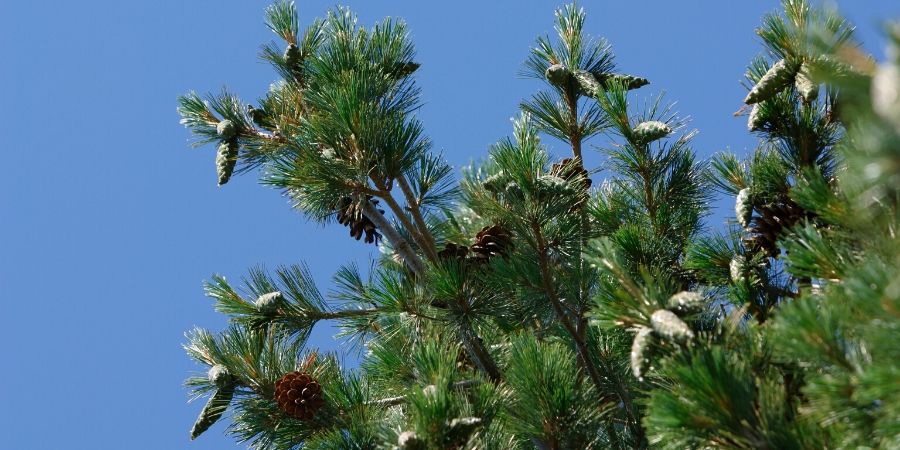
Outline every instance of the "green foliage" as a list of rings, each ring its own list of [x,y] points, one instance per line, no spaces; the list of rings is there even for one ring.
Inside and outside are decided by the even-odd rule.
[[[592,386],[581,382],[576,365],[576,355],[562,343],[541,343],[528,336],[520,336],[512,340],[510,365],[506,373],[512,399],[505,412],[509,419],[511,428],[525,436],[537,438],[551,448],[594,448],[600,446],[598,431],[601,427],[599,420],[603,412],[595,406],[600,402]]]
[[[302,30],[294,2],[279,1],[266,9],[266,24],[282,42],[263,45],[261,53],[280,77],[252,107],[227,90],[204,97],[192,92],[177,99],[183,124],[196,135],[195,145],[216,144],[219,183],[257,168],[262,183],[280,190],[297,210],[320,223],[364,221],[382,236],[380,256],[364,269],[350,263],[336,272],[329,292],[320,292],[305,265],[251,269],[239,286],[214,275],[204,289],[231,324],[218,334],[200,328],[188,334],[187,354],[209,372],[186,380],[194,398],[209,397],[190,435],[194,439],[223,417],[230,418],[228,433],[255,449],[393,449],[744,448],[748,449],[897,448],[900,444],[900,339],[900,247],[896,238],[900,172],[900,25],[888,27],[892,45],[887,61],[875,66],[854,44],[851,26],[834,12],[814,9],[804,0],[784,0],[782,13],[767,14],[758,32],[766,52],[747,65],[748,127],[761,141],[749,156],[720,153],[707,162],[696,159],[686,122],[661,95],[636,103],[634,90],[649,81],[617,72],[609,43],[585,35],[585,12],[573,4],[556,10],[556,37],[539,37],[522,72],[548,84],[522,105],[511,134],[490,147],[486,158],[464,169],[460,179],[432,146],[416,113],[422,101],[414,76],[419,66],[405,23],[391,18],[365,28],[349,10],[338,7]],[[274,396],[277,379],[300,370],[319,383],[325,404],[307,420],[298,420],[281,411]],[[357,370],[343,370],[336,355],[321,355],[305,345],[314,325],[333,320],[350,351],[361,356]],[[714,190],[735,197],[735,219],[725,230],[707,231],[704,222]],[[598,149],[608,158],[602,167],[585,167],[582,144],[603,133],[609,140]],[[546,136],[561,141],[572,154],[557,159],[542,141]]]

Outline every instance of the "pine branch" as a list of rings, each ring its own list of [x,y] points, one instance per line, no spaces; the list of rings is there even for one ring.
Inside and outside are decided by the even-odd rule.
[[[402,258],[406,264],[414,273],[418,278],[424,276],[426,269],[421,260],[409,243],[402,237],[388,220],[377,209],[371,202],[363,201],[363,212],[376,226]]]
[[[409,397],[405,395],[389,397],[373,401],[368,404],[380,407],[387,407],[396,406],[405,403]],[[477,385],[478,381],[476,380],[461,380],[452,384],[453,389],[467,389]]]
[[[561,304],[553,284],[553,280],[549,266],[549,257],[546,244],[538,223],[532,221],[531,225],[537,245],[538,259],[543,289],[558,318],[575,343],[577,352],[582,360],[590,378],[597,388],[602,391],[602,377],[592,360],[585,341],[570,321],[570,314],[566,312],[566,307]]]
[[[372,181],[378,189],[377,196],[385,201],[388,206],[393,212],[404,228],[413,238],[417,246],[423,250],[430,261],[435,262],[438,260],[436,252],[433,246],[428,245],[428,241],[420,231],[410,221],[406,213],[396,200],[392,196],[388,187],[380,180],[373,176],[371,176]]]
[[[480,370],[486,374],[490,380],[496,383],[502,379],[502,375],[496,363],[493,359],[482,341],[473,330],[468,320],[464,320],[458,324],[459,328],[458,334],[465,348]]]
[[[406,199],[407,205],[415,221],[419,232],[426,242],[425,250],[432,253],[436,251],[436,247],[434,238],[430,232],[427,224],[422,216],[419,199],[417,199],[404,175],[396,179]],[[433,256],[436,258],[436,254]]]

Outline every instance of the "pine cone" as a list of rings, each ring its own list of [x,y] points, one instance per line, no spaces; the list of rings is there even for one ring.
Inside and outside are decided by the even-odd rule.
[[[248,105],[247,110],[248,114],[253,122],[259,127],[269,131],[273,132],[277,129],[271,118],[263,109],[255,109],[252,105]]]
[[[350,236],[359,241],[365,233],[364,243],[374,243],[377,245],[381,238],[381,234],[377,230],[376,225],[367,217],[358,210],[351,197],[343,197],[337,206],[337,219],[339,223],[350,228]],[[373,200],[371,195],[367,195],[366,200],[371,202],[377,206],[379,200]],[[384,210],[379,209],[378,211],[383,214]]]
[[[745,246],[752,252],[764,251],[767,256],[774,257],[779,253],[777,242],[784,230],[793,226],[805,218],[812,216],[794,202],[788,199],[787,201],[777,202],[755,207],[757,213],[748,229],[749,235],[744,241]]]
[[[652,341],[653,330],[647,327],[641,326],[634,338],[630,353],[630,359],[632,372],[636,379],[642,380],[643,370],[647,357],[646,353]]]
[[[738,284],[743,283],[746,279],[746,269],[745,267],[746,263],[746,259],[741,255],[735,255],[732,259],[729,264],[729,272],[731,279],[733,283]]]
[[[313,419],[316,413],[324,404],[324,399],[321,387],[317,381],[308,373],[300,371],[296,371],[286,374],[275,382],[275,398],[280,409],[288,415],[294,418],[305,421]]]
[[[301,57],[301,53],[299,48],[295,44],[291,43],[285,49],[283,56],[284,62],[290,66],[294,66],[300,62]]]
[[[587,170],[580,165],[574,163],[572,158],[565,158],[551,166],[550,174],[561,178],[570,181],[574,178],[581,176],[581,181],[580,183],[584,190],[588,190],[592,183]]]
[[[671,296],[668,302],[668,307],[674,311],[679,312],[693,312],[702,310],[706,305],[706,301],[702,294],[696,292],[682,291]]]
[[[736,197],[735,208],[736,217],[741,226],[745,228],[749,226],[752,217],[753,207],[750,197],[750,188],[744,188],[739,191]]]
[[[754,104],[748,117],[748,122],[747,127],[750,132],[763,130],[768,121],[768,117],[762,113],[762,110],[759,103]]]
[[[410,75],[414,72],[419,69],[420,65],[419,63],[411,62],[404,63],[396,63],[390,71],[390,75],[398,79],[406,77]]]
[[[642,144],[646,144],[664,138],[673,132],[673,129],[665,123],[658,121],[647,121],[639,124],[632,129],[636,141]]]
[[[207,377],[210,382],[221,388],[232,384],[235,380],[228,370],[224,365],[218,364],[213,366],[208,370]]]
[[[207,430],[220,419],[229,406],[234,395],[235,385],[227,385],[217,389],[210,398],[202,410],[191,430],[191,440],[195,439]]]
[[[694,337],[694,334],[687,324],[671,311],[665,309],[661,309],[654,312],[651,316],[651,324],[654,332],[660,336],[666,339],[677,342],[684,342]]]
[[[463,260],[468,256],[469,252],[469,248],[467,246],[459,245],[451,242],[447,242],[443,250],[439,251],[438,254],[439,259],[444,260],[454,259]]]
[[[645,78],[625,74],[607,73],[599,76],[595,75],[602,84],[604,88],[608,90],[612,83],[616,82],[623,85],[626,90],[630,90],[637,89],[643,86],[650,84],[649,80]]]
[[[234,124],[231,120],[226,119],[219,122],[216,127],[217,134],[224,140],[228,140],[235,136],[236,132],[236,128]]]
[[[421,439],[418,436],[415,432],[411,431],[403,431],[398,437],[398,449],[403,450],[423,450],[427,449],[427,444]]]
[[[819,84],[813,80],[810,74],[810,64],[804,62],[800,67],[795,79],[795,87],[800,95],[806,103],[811,103],[817,99],[819,92]]]
[[[226,141],[221,142],[217,150],[216,161],[216,165],[218,181],[219,186],[226,184],[230,179],[234,170],[238,158],[239,146],[235,139],[231,139]]]
[[[771,98],[793,82],[799,68],[796,64],[792,64],[788,63],[784,60],[779,60],[762,76],[743,101],[747,104],[754,104]]]
[[[565,88],[573,79],[573,74],[568,68],[561,64],[555,64],[548,67],[545,72],[545,76],[550,83],[561,88]]]
[[[577,70],[573,75],[574,79],[577,83],[581,94],[586,96],[593,97],[603,90],[602,85],[595,76],[590,72],[582,70]]]
[[[277,311],[284,301],[284,297],[280,291],[276,291],[260,295],[255,302],[255,305],[260,312],[266,315],[274,315]]]
[[[508,252],[512,244],[511,235],[500,225],[486,226],[476,234],[476,241],[470,248],[475,259],[485,261],[496,255],[505,256]]]

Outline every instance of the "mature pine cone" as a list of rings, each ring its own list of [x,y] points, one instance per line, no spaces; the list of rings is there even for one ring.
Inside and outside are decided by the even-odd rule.
[[[449,242],[445,246],[445,248],[437,253],[439,258],[442,260],[456,259],[460,260],[464,260],[469,254],[469,249],[467,246],[459,245]]]
[[[470,248],[476,260],[486,261],[495,255],[505,256],[511,247],[512,243],[510,234],[500,225],[494,225],[485,227],[476,234],[476,241]]]
[[[381,238],[381,234],[377,230],[376,225],[367,217],[358,210],[351,197],[343,197],[337,205],[337,220],[341,224],[350,228],[350,236],[359,241],[365,233],[364,243],[374,243],[377,245]],[[371,194],[365,199],[377,206],[379,200],[373,200]],[[384,210],[379,209],[378,211],[383,214]]]
[[[324,404],[324,399],[321,387],[317,381],[308,373],[300,371],[296,371],[286,374],[275,382],[275,398],[280,409],[289,416],[301,420],[307,421],[313,419],[316,413]]]
[[[754,216],[749,230],[749,237],[745,238],[744,243],[752,252],[764,251],[766,255],[773,257],[777,256],[779,252],[777,241],[785,229],[792,227],[803,219],[811,215],[790,199],[786,201],[777,202],[755,207],[758,215]]]
[[[569,181],[580,175],[581,179],[580,185],[586,190],[590,188],[592,181],[589,177],[588,171],[582,166],[574,163],[572,158],[565,158],[552,165],[550,170],[550,174]]]

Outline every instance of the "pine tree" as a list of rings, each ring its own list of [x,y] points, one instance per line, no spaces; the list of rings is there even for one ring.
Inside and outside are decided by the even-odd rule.
[[[267,24],[284,45],[267,44],[261,52],[282,78],[252,107],[227,91],[204,98],[192,92],[178,99],[182,122],[198,137],[197,144],[216,143],[215,165],[220,186],[234,175],[258,171],[262,183],[280,190],[297,210],[314,220],[348,226],[352,238],[381,246],[382,254],[367,272],[348,264],[335,273],[330,295],[323,295],[304,264],[250,271],[239,285],[215,275],[205,290],[232,323],[221,333],[194,329],[185,348],[209,372],[186,381],[196,397],[210,397],[190,435],[194,439],[227,415],[231,435],[253,448],[441,449],[704,448],[895,448],[900,445],[900,406],[896,379],[900,374],[897,206],[900,184],[900,25],[891,29],[894,47],[888,61],[876,67],[854,44],[851,26],[834,14],[811,9],[803,0],[784,0],[784,12],[768,15],[758,31],[767,51],[747,68],[749,129],[760,136],[760,148],[747,160],[723,153],[708,163],[697,159],[690,144],[694,133],[661,95],[636,109],[633,92],[650,81],[620,72],[609,44],[584,33],[585,12],[572,4],[556,11],[556,37],[538,37],[522,71],[546,86],[522,104],[511,135],[488,148],[488,158],[463,170],[460,181],[432,147],[415,113],[420,104],[414,47],[403,22],[391,18],[364,29],[348,9],[337,8],[301,31],[294,2],[280,1],[266,9]],[[336,321],[349,345],[366,350],[358,368],[341,367],[338,357],[306,346],[312,327],[320,321]],[[704,221],[715,189],[736,196],[735,223],[725,235],[706,232]],[[582,156],[585,144],[601,134],[609,139],[597,144],[607,157],[603,182],[595,184]],[[565,153],[554,157],[541,137],[557,141]]]

